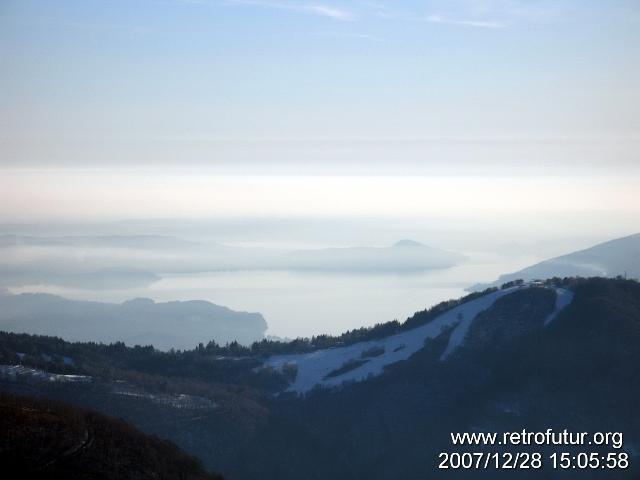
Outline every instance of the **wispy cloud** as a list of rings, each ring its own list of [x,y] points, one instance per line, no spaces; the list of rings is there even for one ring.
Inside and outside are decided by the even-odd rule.
[[[494,29],[510,27],[523,23],[547,21],[558,14],[559,6],[551,0],[428,0],[423,7],[408,8],[400,2],[391,3],[380,1],[364,0],[358,3],[364,11],[361,16],[369,16],[381,19],[412,22],[426,22],[444,24],[455,26]]]
[[[375,42],[383,42],[383,38],[378,36],[365,33],[347,32],[323,31],[316,34],[318,36],[334,38],[340,38],[361,40]]]
[[[504,28],[508,26],[506,23],[497,21],[471,20],[469,19],[455,19],[447,17],[440,15],[429,15],[426,19],[428,22],[463,26],[485,28]]]
[[[339,9],[334,7],[323,5],[307,5],[302,7],[303,9],[308,10],[319,15],[325,16],[333,18],[340,20],[352,20],[353,18],[352,14],[344,10]]]
[[[310,14],[329,18],[342,21],[350,21],[355,19],[354,14],[346,10],[329,5],[318,3],[280,2],[282,1],[260,0],[225,0],[222,5],[239,6],[251,6]]]

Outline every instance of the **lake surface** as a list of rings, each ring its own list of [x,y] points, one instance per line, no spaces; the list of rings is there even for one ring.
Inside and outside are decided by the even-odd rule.
[[[95,291],[36,285],[10,289],[15,293],[39,291],[57,294],[68,298],[109,302],[120,302],[137,297],[147,297],[159,301],[186,300],[205,300],[237,310],[262,313],[269,324],[268,334],[291,338],[324,333],[337,334],[352,329],[397,319],[401,321],[416,312],[448,299],[457,298],[466,294],[465,288],[479,282],[493,281],[502,273],[513,271],[533,263],[533,258],[510,259],[484,258],[475,255],[474,261],[453,268],[416,273],[389,274],[369,273],[364,274],[276,271],[230,271],[195,274],[163,275],[161,280],[146,288]]]

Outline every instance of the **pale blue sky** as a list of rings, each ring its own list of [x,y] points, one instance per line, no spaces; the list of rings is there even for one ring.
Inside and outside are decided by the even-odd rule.
[[[377,206],[376,181],[359,180],[358,191],[376,201],[349,197],[351,187],[340,180],[343,175],[427,176],[442,189],[436,178],[447,178],[457,195],[469,177],[489,177],[465,189],[469,198],[452,203],[462,212],[487,185],[504,185],[499,178],[514,178],[502,193],[524,192],[520,202],[512,200],[511,211],[539,205],[534,192],[546,189],[544,179],[581,177],[587,185],[553,184],[560,191],[576,191],[570,205],[591,208],[593,198],[607,198],[611,210],[623,208],[630,214],[629,196],[640,179],[640,3],[636,0],[462,0],[410,1],[248,0],[1,0],[0,9],[0,182],[5,188],[0,217],[13,218],[20,214],[90,215],[92,211],[111,216],[173,213],[180,215],[322,213],[375,213],[384,210],[430,214],[439,200],[418,194],[425,189],[410,182],[416,194],[407,198],[405,184],[389,180],[388,196],[401,191],[400,202]],[[248,197],[239,205],[229,184],[242,188],[242,174],[305,175],[305,179],[277,179],[263,190],[271,203]],[[68,169],[120,169],[140,166],[158,168],[149,177],[66,175]],[[188,183],[206,170],[219,190],[209,198],[209,183]],[[95,192],[112,192],[115,184],[130,189],[107,202]],[[487,215],[504,200],[497,194],[482,203]],[[324,185],[308,178],[319,172],[336,177]],[[173,194],[194,193],[172,211]],[[331,188],[341,192],[336,201],[323,201]],[[541,184],[525,184],[530,176],[543,179]],[[144,199],[136,211],[136,195]],[[557,208],[552,201],[543,210]]]
[[[36,138],[65,140],[194,141],[216,139],[280,139],[480,138],[636,135],[640,127],[637,113],[640,108],[640,1],[562,1],[473,0],[378,2],[359,1],[215,0],[60,0],[54,1],[4,0],[0,6],[2,132],[5,142]]]

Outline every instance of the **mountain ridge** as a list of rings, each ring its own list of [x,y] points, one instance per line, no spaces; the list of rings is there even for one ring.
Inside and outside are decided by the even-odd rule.
[[[194,348],[200,342],[214,339],[221,343],[236,341],[247,343],[262,339],[267,328],[266,319],[259,313],[241,312],[203,300],[158,302],[145,298],[140,298],[118,303],[72,300],[57,295],[42,293],[24,293],[15,295],[6,293],[0,296],[0,329],[16,332],[45,334],[60,336],[68,340],[113,342],[123,341],[131,345],[140,344],[152,344],[161,350]]]
[[[479,283],[467,289],[471,291],[482,289],[518,279],[528,281],[556,277],[572,277],[576,276],[587,277],[600,276],[609,277],[622,276],[626,275],[631,278],[640,278],[640,233],[630,235],[610,240],[579,250],[545,260],[511,273],[501,275],[496,281],[489,283]]]

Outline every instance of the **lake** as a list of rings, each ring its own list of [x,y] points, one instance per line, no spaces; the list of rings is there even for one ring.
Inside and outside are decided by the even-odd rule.
[[[75,299],[109,302],[120,302],[137,297],[147,297],[159,301],[204,299],[236,310],[262,312],[269,325],[268,334],[291,338],[324,333],[337,334],[347,330],[397,319],[401,321],[416,312],[448,299],[457,298],[466,294],[465,288],[477,283],[495,280],[500,274],[516,270],[532,263],[532,258],[505,259],[471,254],[472,261],[456,267],[419,273],[386,274],[378,273],[333,273],[278,271],[228,271],[193,274],[165,274],[161,280],[145,288],[96,291],[37,285],[10,289],[14,293],[38,291],[52,293]]]

